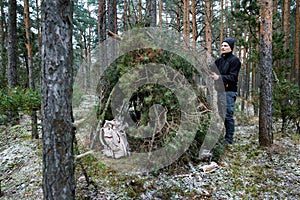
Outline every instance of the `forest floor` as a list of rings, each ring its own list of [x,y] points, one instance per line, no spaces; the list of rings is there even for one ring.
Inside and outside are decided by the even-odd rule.
[[[258,140],[258,125],[238,125],[235,137],[237,141],[232,145],[228,146],[217,163],[217,167],[212,172],[204,172],[203,167],[212,163],[209,162],[200,162],[184,166],[172,173],[168,170],[160,170],[156,172],[145,174],[123,174],[114,170],[91,154],[76,161],[76,178],[77,182],[76,193],[76,199],[83,199],[296,199],[300,199],[300,136],[292,133],[286,137],[274,134],[274,146],[264,149],[259,147]],[[0,184],[1,194],[0,199],[42,199],[42,140],[31,140],[29,119],[26,115],[18,126],[0,126]]]

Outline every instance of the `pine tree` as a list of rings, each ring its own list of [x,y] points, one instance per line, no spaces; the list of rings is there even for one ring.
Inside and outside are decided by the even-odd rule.
[[[72,34],[73,26],[73,1],[69,0],[54,0],[50,1],[43,1],[41,9],[42,13],[42,43],[43,47],[42,56],[42,76],[41,80],[42,100],[42,122],[43,144],[43,190],[45,199],[75,199],[74,155],[73,150],[74,135],[72,110],[73,78]]]
[[[261,3],[260,13],[261,15],[260,42],[260,58],[261,80],[260,101],[259,124],[259,142],[261,146],[271,146],[273,142],[272,121],[272,30],[272,11],[273,7],[272,4],[272,0],[262,0]]]

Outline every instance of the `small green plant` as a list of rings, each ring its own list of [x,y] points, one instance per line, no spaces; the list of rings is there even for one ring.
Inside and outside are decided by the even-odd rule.
[[[41,96],[39,91],[32,91],[34,90],[27,88],[18,87],[10,88],[12,87],[8,87],[0,89],[0,122],[2,123],[9,119],[7,118],[7,114],[10,112],[18,112],[29,113],[33,110],[37,110],[40,108],[41,104]]]
[[[73,103],[73,107],[78,107],[80,103],[81,99],[84,94],[84,92],[76,85],[74,85],[73,88],[73,101],[72,99]]]
[[[274,89],[273,98],[274,96],[273,106],[274,110],[273,114],[275,118],[280,119],[282,124],[281,129],[282,135],[286,135],[287,128],[291,125],[293,126],[293,125],[298,127],[298,132],[300,131],[299,129],[299,125],[300,117],[299,119],[300,105],[300,90],[298,86],[297,85],[285,80],[281,80],[283,81],[279,81],[279,83],[275,85]]]

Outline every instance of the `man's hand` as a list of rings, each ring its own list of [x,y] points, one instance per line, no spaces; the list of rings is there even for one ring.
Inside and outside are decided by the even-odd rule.
[[[216,81],[217,80],[219,79],[219,75],[214,72],[212,72],[211,75],[210,75],[212,79]]]

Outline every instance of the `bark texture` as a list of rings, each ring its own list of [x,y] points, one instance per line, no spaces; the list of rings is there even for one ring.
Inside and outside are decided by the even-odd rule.
[[[73,142],[74,138],[72,122],[73,121],[72,112],[72,96],[73,92],[72,87],[73,83],[72,48],[72,34],[73,26],[72,22],[73,10],[73,0],[53,0],[51,1],[43,1],[41,9],[42,13],[42,78],[41,82],[42,94],[42,121],[43,143],[43,190],[45,199],[75,199],[74,157],[73,152]]]
[[[12,87],[18,86],[17,85],[18,80],[17,73],[17,31],[16,18],[17,20],[16,9],[17,5],[16,0],[9,0],[8,5],[9,16],[8,19],[8,62],[7,75],[8,85]]]
[[[261,12],[260,47],[260,62],[261,84],[260,99],[259,122],[259,142],[261,146],[271,146],[273,142],[272,123],[272,6],[272,0],[262,0],[261,3]]]

